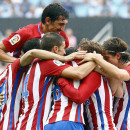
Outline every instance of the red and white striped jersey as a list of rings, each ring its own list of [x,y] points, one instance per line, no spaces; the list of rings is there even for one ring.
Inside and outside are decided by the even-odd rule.
[[[54,106],[53,104],[52,109],[49,115],[49,117],[46,124],[55,123],[53,122],[62,121],[71,121],[75,122],[84,123],[83,112],[83,103],[81,104],[77,104],[69,99],[68,97],[64,96],[60,89],[61,88],[57,85],[55,86],[54,86],[53,90],[54,102]],[[70,84],[73,84],[71,85],[75,87],[74,88],[78,89],[80,84],[80,81],[78,80],[72,80],[71,79]],[[73,61],[72,62],[73,66],[76,67],[77,65],[77,63]]]
[[[22,81],[25,70],[25,68],[20,68],[20,60],[18,59],[19,60],[15,60],[12,64],[8,65],[4,72],[0,75],[0,93],[4,92],[4,102],[2,103],[0,117],[1,121],[0,122],[0,128],[1,130],[14,129],[20,113],[20,105],[22,90]]]
[[[105,77],[101,76],[101,82],[100,86],[91,96],[87,101],[86,99],[85,106],[85,111],[87,114],[88,121],[90,128],[90,129],[97,130],[97,129],[100,130],[114,130],[116,129],[113,118],[112,107],[112,95],[110,87]],[[94,82],[96,83],[96,81],[91,81]]]
[[[130,81],[126,81],[128,82],[123,82],[123,85],[124,93],[123,97],[119,99],[120,98],[115,98],[114,105],[114,119],[116,126],[118,130],[130,130]],[[125,69],[130,75],[130,65],[128,65]]]
[[[43,127],[45,123],[47,118],[50,111],[51,103],[51,97],[52,85],[53,77],[56,76],[60,76],[61,72],[66,68],[70,66],[55,60],[49,60],[45,61],[39,60],[41,61],[35,62],[30,66],[30,67],[28,71],[25,76],[24,83],[23,81],[22,104],[22,113],[20,116],[16,129],[21,129],[21,130],[25,129],[34,130],[38,129],[43,129]]]

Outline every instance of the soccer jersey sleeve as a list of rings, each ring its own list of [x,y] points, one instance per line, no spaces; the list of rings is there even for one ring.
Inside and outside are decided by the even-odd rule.
[[[61,72],[65,69],[69,67],[70,67],[70,65],[63,63],[57,60],[48,60],[43,62],[41,63],[43,63],[42,66],[44,66],[42,70],[42,67],[41,69],[45,75],[46,76],[55,76],[53,75],[57,76],[60,76]]]
[[[16,59],[11,65],[12,70],[12,74],[13,72],[14,74],[18,72],[21,67],[20,64],[20,59]]]
[[[29,39],[30,39],[30,35],[31,31],[24,27],[24,28],[19,29],[19,30],[14,33],[13,32],[10,36],[3,40],[3,43],[6,48],[9,52],[12,52],[19,48],[23,46],[23,43]]]
[[[63,78],[61,78],[58,80],[58,84],[61,88],[61,90],[65,96],[69,97],[70,99],[78,104],[80,104],[86,101],[95,91],[99,86],[100,88],[101,80],[101,75],[95,72],[91,72],[86,78],[84,78],[79,87],[79,89],[75,89],[73,86],[73,85],[70,84],[69,81]]]
[[[66,49],[69,45],[69,40],[64,31],[61,31],[60,34],[63,38],[64,36],[66,47]]]

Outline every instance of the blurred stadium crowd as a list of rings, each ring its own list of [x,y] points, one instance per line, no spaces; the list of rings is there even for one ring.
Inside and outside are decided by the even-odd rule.
[[[0,0],[0,18],[20,17],[31,18],[40,18],[43,10],[47,5],[51,3],[58,2],[62,4],[68,11],[70,13],[70,17],[101,17],[99,16],[108,17],[115,17],[130,18],[130,0]]]

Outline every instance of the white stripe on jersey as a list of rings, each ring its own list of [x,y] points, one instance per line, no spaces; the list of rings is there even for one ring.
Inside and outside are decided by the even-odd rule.
[[[12,73],[11,64],[9,67],[9,71],[8,84],[8,92],[6,93],[10,94],[8,96],[8,100],[7,98],[6,104],[8,104],[7,107],[7,109],[4,116],[3,129],[7,129],[8,125],[7,126],[7,122],[9,122],[9,118],[10,110],[11,106],[10,108],[11,102],[12,97],[11,99],[12,95]]]
[[[17,98],[15,100],[14,109],[14,113],[15,121],[14,119],[15,123],[15,128],[16,126],[16,124],[18,120],[20,107],[20,102],[22,98],[22,85],[25,73],[24,75],[23,73],[22,78],[20,82],[20,86],[19,84],[18,89],[16,95]],[[16,102],[17,102],[17,103],[16,104]]]
[[[109,96],[110,100],[110,107],[109,105],[110,109],[110,115],[112,116],[111,121],[112,119],[113,127],[114,125],[116,130],[116,127],[114,122],[113,111],[113,96]],[[112,91],[111,90],[108,82],[107,81],[107,86],[109,86],[109,90],[108,88],[109,92],[109,94],[113,95],[112,94]]]
[[[25,110],[28,109],[28,105],[29,107],[28,103],[26,106],[25,104],[26,109],[24,109],[24,115],[23,115],[19,117],[19,121],[17,126],[17,130],[19,130],[22,123],[22,121],[24,118],[26,113]],[[29,74],[32,67],[32,65],[31,65],[27,73],[28,74]],[[24,84],[23,83],[23,85],[24,85]]]
[[[99,94],[101,97],[100,97],[101,99],[101,103],[104,104],[104,105],[102,105],[102,111],[103,111],[103,119],[104,119],[105,129],[109,129],[109,127],[108,127],[108,121],[105,113],[105,97],[107,96],[105,95],[105,89],[104,89],[104,85],[103,85],[103,77],[101,77],[101,85],[98,90],[99,90]],[[100,121],[102,121],[100,120]],[[109,90],[109,89],[108,90]],[[109,91],[110,92],[110,91]],[[104,92],[104,93],[103,93]],[[110,97],[110,96],[109,96]],[[109,107],[110,107],[110,106]],[[112,110],[112,109],[111,109]]]
[[[54,99],[54,104],[52,108],[52,110],[49,115],[49,117],[46,123],[46,124],[55,122],[65,120],[76,122],[84,123],[83,112],[83,104],[81,104],[79,105],[71,101],[69,101],[71,100],[67,98],[69,97],[64,96],[61,92],[58,94],[62,94],[61,95],[60,97],[56,96],[58,97],[54,97],[57,99]],[[74,88],[78,89],[80,84],[80,81],[76,80],[73,80],[73,82]],[[72,63],[75,68],[77,65],[77,63],[73,61]],[[56,90],[60,91],[60,89],[55,87],[54,89],[55,89],[58,89]],[[56,92],[55,91],[55,90],[54,91],[54,96]],[[59,106],[56,106],[57,102]],[[56,112],[55,110],[56,108]],[[61,99],[58,99],[59,98]]]
[[[57,114],[56,122],[59,121],[61,121],[63,117],[66,106],[68,106],[68,97],[63,96],[63,93],[60,100],[65,102],[61,102],[61,108],[59,112]]]
[[[51,103],[52,99],[49,97],[51,97],[51,93],[53,84],[53,81],[52,81],[49,88],[48,89],[46,99],[45,105],[46,103],[45,108],[44,112],[45,111],[44,113],[43,120],[43,129],[45,125],[50,111],[51,107]]]
[[[97,128],[100,130],[102,129],[102,125],[104,125],[104,129],[107,130],[109,129],[109,125],[108,121],[107,117],[108,118],[106,114],[108,114],[104,111],[106,111],[105,109],[106,105],[105,107],[105,101],[107,97],[105,96],[108,96],[104,94],[107,92],[105,92],[105,88],[106,86],[104,86],[103,79],[102,75],[101,77],[101,84],[100,86],[95,92],[98,92],[96,96],[96,94],[97,93],[94,93],[91,97],[94,107],[94,108],[96,112],[96,116],[97,120],[96,118],[97,124]],[[113,117],[112,112],[112,95],[110,87],[107,81],[107,88],[108,87],[106,91],[108,92],[106,93],[109,94],[109,98],[111,99],[108,99],[110,104],[111,105],[106,107],[110,108],[110,116]],[[92,114],[90,110],[88,110],[92,108],[86,107],[88,108],[87,112],[88,116],[87,114],[89,125],[90,123],[90,128],[93,129],[94,127],[93,120],[95,120],[94,118],[92,121],[93,116],[92,118]],[[112,120],[113,128],[116,129],[115,126],[114,122],[113,124],[113,118]],[[98,100],[98,98],[100,99],[99,100],[101,101],[101,105],[100,102]],[[100,97],[98,97],[97,96],[98,95]],[[103,123],[105,124],[102,124]]]
[[[37,62],[36,66],[34,78],[33,83],[33,94],[34,104],[31,111],[29,115],[29,117],[27,121],[26,129],[31,129],[34,117],[35,113],[38,103],[37,101],[40,99],[39,96],[39,87],[35,87],[38,86],[39,86],[39,82],[41,73],[40,68],[38,63]]]
[[[74,101],[72,104],[72,108],[70,112],[70,115],[69,120],[74,121],[75,121],[76,109],[77,111],[78,103],[77,105]],[[78,80],[73,80],[74,86],[74,88],[78,89],[80,84],[80,81]],[[76,62],[72,61],[73,67],[77,67],[78,66]],[[81,104],[81,106],[82,106],[82,105]]]
[[[124,93],[124,97],[125,101],[123,101],[122,111],[120,112],[117,125],[115,126],[119,129],[120,129],[123,122],[125,113],[126,111],[126,107],[128,103],[128,101],[129,95],[127,94],[129,94],[127,90],[127,87],[125,82],[123,82]],[[127,124],[128,126],[130,125],[128,124]],[[119,100],[118,99],[118,101],[119,101]],[[115,115],[115,112],[114,113]]]
[[[77,105],[74,101],[72,104],[72,108],[71,108],[69,120],[71,121],[75,121],[76,110],[78,105],[78,103]]]
[[[6,76],[7,74],[7,67],[6,69],[3,73],[2,72],[0,76],[0,80]]]

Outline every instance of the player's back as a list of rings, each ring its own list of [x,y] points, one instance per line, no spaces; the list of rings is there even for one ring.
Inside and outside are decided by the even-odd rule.
[[[20,63],[19,59],[17,60],[15,60],[12,64],[8,65],[6,69],[2,75],[0,76],[2,77],[1,82],[2,82],[1,87],[2,90],[1,93],[4,92],[4,102],[2,104],[1,121],[0,124],[0,129],[14,129],[16,125],[16,123],[19,117],[20,111],[21,94],[22,92],[22,82],[25,70],[25,68],[20,68]]]
[[[51,104],[51,94],[53,77],[54,75],[59,76],[64,68],[69,65],[67,65],[60,63],[54,60],[42,61],[44,60],[38,60],[40,61],[35,61],[30,67],[28,71],[25,76],[23,84],[22,101],[22,113],[17,124],[17,129],[39,129],[43,129],[43,124],[46,120],[48,116],[50,110]]]
[[[55,86],[54,86],[53,90],[54,106],[53,104],[52,109],[49,115],[49,117],[46,124],[49,124],[60,121],[69,121],[81,123],[84,123],[83,110],[83,103],[81,104],[77,104],[71,100],[67,97],[63,95],[64,94],[60,91],[60,87],[57,85]],[[74,88],[78,89],[80,85],[80,81],[78,80],[69,80],[69,82]],[[74,67],[78,66],[76,62],[74,61],[70,62],[69,64]]]
[[[112,95],[110,87],[105,77],[101,76],[101,84],[100,86],[92,95],[85,103],[85,110],[87,114],[88,122],[91,130],[92,129],[96,129],[101,130],[105,129],[108,130],[108,129],[115,130],[116,128],[115,129],[115,124],[113,123],[112,106]]]
[[[114,112],[114,121],[116,126],[119,130],[126,129],[124,130],[129,130],[130,128],[130,108],[129,110],[130,106],[130,90],[129,92],[130,88],[130,83],[129,81],[127,82],[123,82],[123,86],[124,94],[122,98],[116,98],[115,96],[114,103],[114,109],[112,110],[114,110],[113,114]]]

